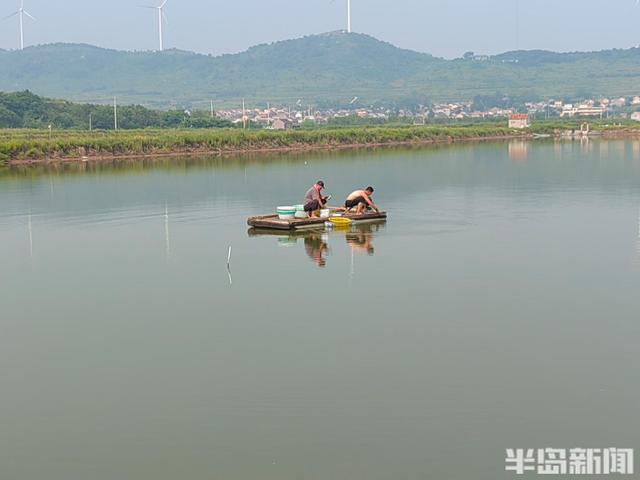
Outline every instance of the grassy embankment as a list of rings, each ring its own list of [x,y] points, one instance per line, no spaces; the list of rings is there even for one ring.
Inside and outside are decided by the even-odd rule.
[[[342,128],[321,128],[284,131],[221,129],[206,130],[172,129],[82,132],[71,130],[54,131],[50,134],[45,130],[0,130],[0,164],[16,160],[77,159],[84,157],[101,157],[155,155],[177,153],[265,151],[376,145],[410,143],[440,143],[476,139],[506,138],[530,135],[536,133],[553,133],[579,128],[580,122],[564,122],[543,122],[526,131],[511,130],[503,123],[470,124],[466,125],[386,126]],[[596,122],[591,127],[599,130],[616,129],[632,129],[640,134],[640,124],[614,125]]]
[[[91,157],[151,155],[177,153],[254,151],[263,150],[325,148],[355,145],[377,145],[381,144],[445,142],[466,139],[500,137],[507,137],[519,134],[503,126],[489,125],[470,126],[368,127],[279,131],[226,129],[208,130],[144,130],[84,132],[76,131],[54,131],[49,139],[49,131],[31,130],[0,130],[0,161],[53,159]]]

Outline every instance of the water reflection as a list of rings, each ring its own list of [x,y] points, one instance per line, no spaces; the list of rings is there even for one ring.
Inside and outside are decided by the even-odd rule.
[[[377,232],[381,225],[365,224],[358,228],[353,229],[345,235],[347,245],[348,245],[353,253],[366,253],[371,256],[373,256],[375,252],[373,244],[374,233]]]
[[[520,140],[515,140],[508,143],[508,151],[509,159],[513,161],[526,161],[529,155],[529,146],[531,143],[530,141]]]
[[[322,268],[326,266],[326,256],[329,250],[328,241],[328,233],[320,233],[314,232],[304,235],[304,248],[307,255],[311,260],[315,264],[319,267]]]
[[[640,212],[638,215],[638,230],[636,242],[636,260],[639,266],[640,264]]]
[[[258,229],[252,228],[248,230],[248,236],[253,237],[275,237],[279,245],[286,247],[295,247],[301,240],[306,255],[315,265],[322,268],[327,266],[327,258],[331,253],[330,244],[340,238],[344,239],[352,254],[352,266],[354,254],[363,253],[373,256],[375,252],[373,242],[375,235],[385,227],[387,221],[383,219],[378,221],[328,229],[305,231],[285,231],[266,229]]]

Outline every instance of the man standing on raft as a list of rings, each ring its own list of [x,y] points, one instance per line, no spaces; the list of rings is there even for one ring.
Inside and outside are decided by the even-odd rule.
[[[368,207],[379,213],[379,210],[373,201],[371,197],[374,191],[373,187],[370,186],[363,190],[357,190],[351,193],[347,198],[345,203],[345,207],[348,213],[355,207],[357,207],[355,214],[363,214]]]

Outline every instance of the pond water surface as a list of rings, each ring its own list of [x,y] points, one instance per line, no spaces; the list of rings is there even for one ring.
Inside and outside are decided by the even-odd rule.
[[[328,479],[513,478],[504,472],[506,447],[640,447],[640,352],[640,141],[594,141],[587,143],[494,143],[457,146],[221,159],[181,159],[6,171],[0,175],[0,478],[11,480]],[[369,183],[377,189],[374,198],[389,214],[388,221],[346,231],[337,230],[306,235],[264,235],[247,230],[246,217],[271,212],[276,205],[300,203],[306,188],[322,177],[335,199]],[[232,249],[230,273],[226,266],[229,245]]]

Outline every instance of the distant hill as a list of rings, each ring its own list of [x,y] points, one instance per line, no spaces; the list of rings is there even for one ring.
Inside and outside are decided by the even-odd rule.
[[[213,99],[219,104],[237,104],[243,96],[251,103],[311,103],[315,105],[345,105],[356,95],[363,104],[380,103],[412,104],[443,100],[466,100],[478,95],[508,95],[526,98],[566,98],[602,95],[640,95],[640,48],[586,53],[558,53],[543,51],[516,51],[495,56],[447,60],[400,48],[365,35],[336,32],[253,47],[242,53],[215,57],[176,50],[161,52],[123,52],[79,44],[54,44],[28,48],[23,51],[0,51],[0,91],[19,91],[28,89],[40,95],[86,102],[106,103],[116,95],[122,102],[139,103],[152,107],[202,107]]]

